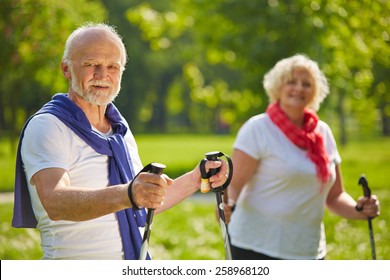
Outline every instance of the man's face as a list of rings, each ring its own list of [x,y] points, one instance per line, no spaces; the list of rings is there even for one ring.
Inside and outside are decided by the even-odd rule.
[[[106,105],[113,101],[118,94],[120,89],[121,78],[122,74],[121,55],[119,44],[112,37],[104,33],[90,35],[86,34],[87,37],[80,42],[76,47],[77,48],[71,58],[71,65],[69,65],[70,79],[70,90],[76,93],[89,103],[96,105]]]

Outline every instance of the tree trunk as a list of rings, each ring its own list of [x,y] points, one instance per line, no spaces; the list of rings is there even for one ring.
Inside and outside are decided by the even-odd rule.
[[[383,102],[380,107],[380,111],[382,126],[382,136],[390,136],[390,116],[386,111],[386,107],[389,107],[389,105]]]
[[[346,119],[344,105],[344,91],[342,90],[341,89],[339,93],[338,91],[338,98],[337,111],[339,116],[340,134],[340,141],[339,141],[342,146],[345,146],[347,143],[346,121]]]

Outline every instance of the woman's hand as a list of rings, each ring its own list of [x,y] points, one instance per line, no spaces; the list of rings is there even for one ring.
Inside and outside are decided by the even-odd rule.
[[[365,197],[363,196],[358,199],[355,209],[359,212],[364,215],[368,218],[374,218],[380,215],[380,209],[379,204],[380,206],[379,200],[378,200],[376,195],[371,195],[371,197]]]

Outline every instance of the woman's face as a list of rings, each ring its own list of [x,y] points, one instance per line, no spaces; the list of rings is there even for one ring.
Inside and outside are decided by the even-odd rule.
[[[281,87],[279,101],[282,108],[288,107],[292,109],[299,109],[303,110],[314,98],[314,93],[315,89],[314,80],[312,76],[308,70],[300,68],[297,68],[292,71],[291,79],[287,80]]]

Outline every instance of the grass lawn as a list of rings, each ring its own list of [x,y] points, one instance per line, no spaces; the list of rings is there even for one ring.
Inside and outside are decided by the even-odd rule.
[[[221,234],[215,215],[215,199],[212,193],[204,195],[196,194],[193,199],[188,200],[165,212],[155,217],[150,242],[150,250],[154,259],[211,260],[224,258],[224,252]],[[373,221],[377,258],[390,260],[390,236],[388,232],[390,220],[390,214],[387,206],[390,202],[390,164],[390,139],[381,139],[358,143],[351,143],[345,147],[339,147],[343,161],[342,166],[344,182],[347,190],[352,196],[356,198],[362,195],[362,188],[357,184],[360,174],[365,173],[373,194],[378,195],[381,201],[381,216]],[[139,147],[139,151],[144,164],[155,161],[163,163],[167,165],[166,173],[174,178],[180,174],[193,168],[203,157],[206,152],[217,150],[222,151],[230,155],[234,137],[230,136],[172,135],[142,135],[136,137]],[[371,259],[371,253],[367,222],[342,219],[326,211],[324,219],[327,234],[328,250],[327,259],[342,260]],[[39,233],[33,229],[15,229],[10,227],[13,203],[4,201],[0,206],[0,259],[39,259],[42,255],[39,245]],[[0,139],[0,191],[11,191],[13,182],[14,154],[9,143]],[[202,196],[207,199],[198,199]]]

